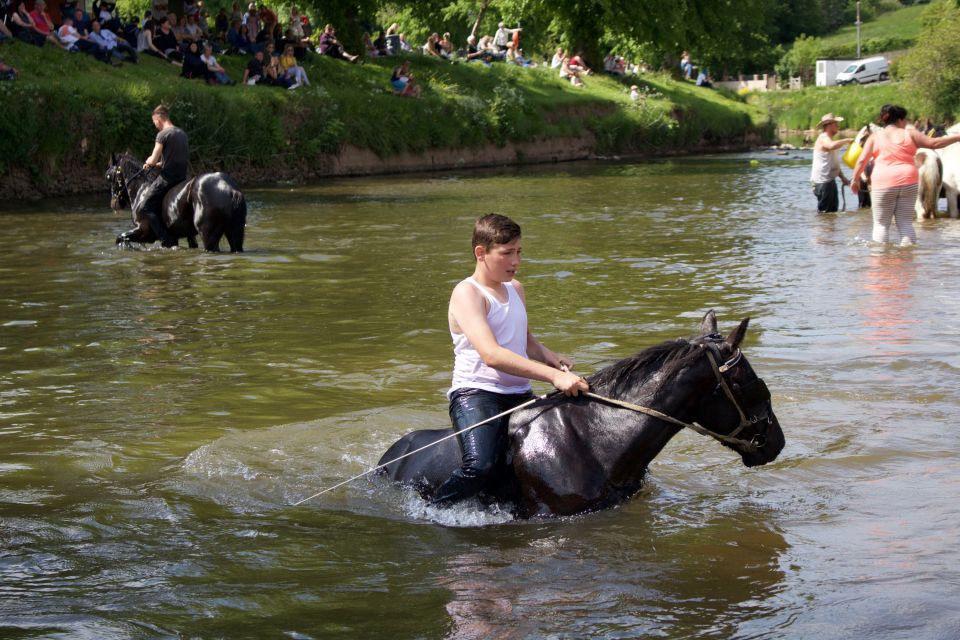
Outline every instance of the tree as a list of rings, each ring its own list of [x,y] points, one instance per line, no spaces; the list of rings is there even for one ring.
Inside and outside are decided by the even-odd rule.
[[[813,77],[817,60],[820,56],[822,42],[819,38],[802,35],[794,41],[793,46],[783,57],[777,67],[778,75],[785,77],[801,76],[805,84],[809,84]]]
[[[913,49],[898,62],[898,71],[911,95],[916,96],[918,105],[925,115],[939,121],[956,119],[960,112],[960,39],[956,38],[960,30],[960,4],[955,0],[942,0],[931,4],[924,13],[924,30]]]

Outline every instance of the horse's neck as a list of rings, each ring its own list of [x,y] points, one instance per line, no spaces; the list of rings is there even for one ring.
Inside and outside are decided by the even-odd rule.
[[[151,174],[151,170],[143,169],[142,164],[132,159],[128,159],[125,163],[124,168],[124,175],[132,206],[141,190],[149,180]]]
[[[643,478],[647,468],[674,436],[682,430],[680,426],[641,412],[619,407],[615,410],[625,414],[612,427],[618,434],[623,447],[609,462],[610,482],[619,486],[638,485]],[[680,380],[680,375],[673,376],[673,380],[661,384],[656,371],[641,384],[619,395],[614,399],[657,411],[673,418],[683,420],[688,412],[691,393],[672,393],[665,391],[668,387],[687,383]],[[609,436],[610,426],[604,426],[605,436]],[[604,395],[603,390],[599,390],[597,395]]]

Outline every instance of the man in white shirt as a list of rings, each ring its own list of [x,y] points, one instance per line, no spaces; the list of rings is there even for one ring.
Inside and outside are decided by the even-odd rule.
[[[138,62],[137,51],[124,40],[120,39],[110,30],[102,27],[99,21],[95,21],[91,24],[92,29],[88,39],[108,55],[120,60],[126,60],[135,64]]]
[[[506,27],[506,23],[501,21],[495,34],[494,39],[494,43],[501,52],[505,52],[515,33],[523,30],[520,27],[512,29]]]

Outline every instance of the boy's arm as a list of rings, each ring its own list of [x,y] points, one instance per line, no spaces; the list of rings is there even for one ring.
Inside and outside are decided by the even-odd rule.
[[[589,387],[583,379],[576,375],[521,356],[498,344],[487,322],[484,297],[469,283],[461,283],[455,288],[450,301],[450,314],[458,329],[465,335],[486,365],[509,374],[550,383],[568,395],[577,395],[581,391],[586,391]]]

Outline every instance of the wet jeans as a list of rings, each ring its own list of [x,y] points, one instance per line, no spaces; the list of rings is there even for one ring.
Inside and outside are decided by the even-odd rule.
[[[462,457],[460,468],[454,471],[449,479],[438,488],[431,501],[434,505],[445,505],[472,497],[484,489],[497,462],[506,452],[509,415],[457,435]],[[531,392],[520,394],[501,394],[478,389],[464,388],[452,392],[450,399],[449,410],[454,430],[460,431],[519,405],[535,397]]]
[[[140,195],[141,209],[139,214],[146,219],[153,233],[163,246],[170,246],[175,243],[168,237],[167,228],[163,220],[162,210],[164,195],[177,183],[161,175],[148,185]]]

